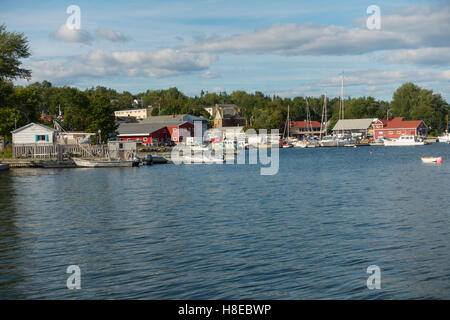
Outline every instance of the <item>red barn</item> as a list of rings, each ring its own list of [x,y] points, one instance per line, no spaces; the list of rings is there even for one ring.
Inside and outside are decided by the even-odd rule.
[[[375,139],[380,138],[396,139],[403,135],[407,135],[426,136],[428,133],[428,128],[425,123],[421,120],[406,120],[401,117],[396,117],[392,119],[385,119],[379,120],[373,123],[374,135]]]
[[[171,141],[171,134],[168,128],[163,124],[154,124],[132,123],[124,123],[119,126],[118,131],[118,141],[141,141],[144,145],[148,146],[155,145],[168,145]]]
[[[194,126],[192,123],[188,122],[187,122],[180,123],[166,123],[166,125],[169,131],[171,136],[171,140],[175,143],[183,142],[183,136],[186,137],[186,136],[191,137],[194,135]],[[184,130],[184,133],[181,132]]]

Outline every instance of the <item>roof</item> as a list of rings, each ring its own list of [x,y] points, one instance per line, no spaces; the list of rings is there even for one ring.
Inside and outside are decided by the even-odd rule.
[[[56,131],[56,130],[47,126],[40,124],[34,123],[30,123],[26,125],[12,131],[10,132],[15,134],[21,131],[31,127],[34,126],[39,126],[46,130],[47,131],[52,132]]]
[[[365,130],[369,128],[375,120],[372,118],[364,119],[347,119],[339,120],[336,124],[333,129],[333,131],[342,130]]]
[[[402,128],[400,129],[412,128],[416,128],[420,126],[420,124],[424,121],[420,120],[406,120],[405,121],[403,117],[396,117],[390,120],[384,119],[380,120],[383,124],[383,129],[397,129]]]
[[[161,129],[162,128],[166,127],[166,125],[162,123],[149,124],[147,123],[122,123],[124,124],[120,124],[119,128],[117,130],[120,136],[121,135],[149,135],[154,132]]]
[[[153,123],[177,123],[181,124],[185,122],[189,122],[193,123],[195,121],[209,121],[205,118],[187,114],[183,114],[181,115],[172,115],[152,116],[147,118],[141,121],[140,123],[148,123],[146,124]]]
[[[306,121],[291,121],[290,123],[292,128],[304,128],[317,127],[321,127],[321,123],[317,121],[310,121],[310,123],[309,123]]]

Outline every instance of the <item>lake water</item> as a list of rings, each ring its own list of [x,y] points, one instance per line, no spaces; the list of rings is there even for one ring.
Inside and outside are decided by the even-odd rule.
[[[80,169],[16,169],[0,175],[0,298],[41,299],[282,299],[357,299],[450,298],[450,209],[450,144],[434,144],[421,147],[374,147],[307,149],[281,149],[279,174],[261,177],[259,165],[158,165],[136,168]],[[77,264],[81,269],[81,290],[67,290],[66,267]],[[369,290],[366,285],[368,265],[378,265],[381,270],[381,290]],[[421,155],[443,155],[443,165],[421,164]]]

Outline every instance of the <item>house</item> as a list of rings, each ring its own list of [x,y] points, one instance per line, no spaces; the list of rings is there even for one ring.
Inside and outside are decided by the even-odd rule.
[[[166,145],[170,144],[171,140],[171,135],[169,130],[165,124],[161,123],[151,124],[153,123],[124,123],[119,126],[118,130],[118,141],[133,141],[141,143],[147,146],[158,145]]]
[[[406,120],[402,117],[394,117],[394,118],[378,120],[373,124],[374,136],[375,139],[381,138],[390,139],[396,139],[403,135],[407,135],[426,136],[428,133],[428,128],[424,121],[420,120]]]
[[[291,121],[290,124],[290,134],[295,137],[296,137],[301,140],[302,139],[306,136],[312,136],[316,135],[319,136],[320,134],[325,135],[326,133],[326,126],[324,125],[322,126],[320,122],[316,121]]]
[[[56,130],[47,126],[40,124],[30,123],[26,125],[13,131],[12,132],[12,143],[16,145],[21,144],[51,145],[55,143],[56,137]]]
[[[342,119],[338,121],[332,130],[334,135],[344,134],[351,135],[354,137],[359,137],[363,138],[372,137],[373,135],[372,125],[374,121],[376,121],[379,119],[367,118],[362,119]]]
[[[194,136],[194,133],[199,136],[203,136],[207,129],[208,124],[208,120],[202,117],[195,116],[187,114],[180,115],[174,115],[154,116],[141,121],[141,123],[152,124],[165,124],[171,133],[172,141],[176,143],[183,142],[180,133],[182,129],[187,130],[184,135],[190,136]],[[201,132],[197,133],[196,134],[195,129],[196,123],[199,128],[201,128]]]
[[[241,110],[237,105],[233,104],[214,104],[216,105],[203,108],[211,115],[211,118],[214,123],[214,128],[228,127],[245,126],[246,124],[246,119],[241,116]]]
[[[147,107],[149,108],[133,109],[123,110],[119,110],[114,112],[115,117],[134,117],[139,120],[146,119],[149,117],[151,117],[151,113],[153,109],[153,107]]]

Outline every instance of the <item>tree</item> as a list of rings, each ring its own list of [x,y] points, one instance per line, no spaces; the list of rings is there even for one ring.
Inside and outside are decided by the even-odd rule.
[[[20,67],[22,63],[20,60],[24,58],[28,58],[30,55],[28,43],[28,39],[22,33],[8,32],[5,25],[0,25],[0,80],[13,80],[22,78],[29,79],[31,78],[31,71]]]
[[[394,116],[404,117],[409,120],[423,120],[431,129],[431,133],[434,135],[438,134],[445,129],[445,115],[448,114],[448,105],[440,94],[434,94],[432,90],[423,89],[412,83],[405,83],[395,91],[392,99],[390,110]]]
[[[89,124],[87,128],[89,132],[97,132],[101,131],[101,141],[106,142],[110,136],[110,135],[114,134],[117,128],[117,124],[115,123],[114,114],[113,108],[109,100],[106,96],[102,95],[95,95],[97,96],[91,97],[91,99],[88,117],[88,122]]]

